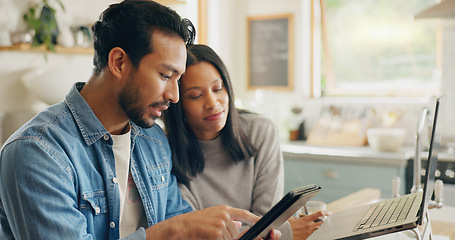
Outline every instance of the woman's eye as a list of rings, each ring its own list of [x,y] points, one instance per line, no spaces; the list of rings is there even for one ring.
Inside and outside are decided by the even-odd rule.
[[[197,95],[193,96],[190,96],[190,99],[197,99],[201,97],[203,95]]]
[[[224,89],[221,87],[219,88],[214,89],[215,92],[218,92]]]

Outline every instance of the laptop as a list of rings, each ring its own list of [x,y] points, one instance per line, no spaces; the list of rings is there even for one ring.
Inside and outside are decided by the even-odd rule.
[[[433,191],[433,187],[435,179],[435,173],[439,151],[441,136],[441,123],[438,123],[438,119],[441,119],[445,104],[445,95],[440,96],[442,97],[437,98],[434,113],[428,159],[424,181],[424,187],[423,191],[407,194],[400,197],[385,200],[334,213],[328,217],[324,224],[307,239],[314,240],[343,239],[362,239],[379,236],[391,233],[415,228],[423,223]]]

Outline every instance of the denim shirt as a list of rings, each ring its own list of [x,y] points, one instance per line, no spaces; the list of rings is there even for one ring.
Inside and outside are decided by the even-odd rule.
[[[76,83],[63,101],[44,110],[22,127],[7,140],[0,152],[0,239],[119,239],[120,196],[116,175],[113,148],[113,140],[79,92],[85,83]],[[132,123],[131,134],[131,154],[130,159],[131,173],[141,197],[149,226],[169,218],[192,210],[189,204],[183,200],[177,185],[175,176],[170,173],[172,166],[170,149],[164,131],[156,124],[148,129],[143,129]],[[145,239],[145,229],[140,228],[126,239]]]

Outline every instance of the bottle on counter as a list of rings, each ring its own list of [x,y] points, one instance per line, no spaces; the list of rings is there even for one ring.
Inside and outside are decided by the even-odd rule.
[[[304,122],[302,119],[302,115],[303,109],[300,107],[292,107],[291,110],[293,114],[291,115],[290,124],[291,124],[289,132],[289,140],[292,141],[300,140],[304,140],[305,136],[304,131]]]

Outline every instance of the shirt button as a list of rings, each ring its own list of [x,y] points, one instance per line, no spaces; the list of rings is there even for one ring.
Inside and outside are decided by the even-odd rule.
[[[118,181],[118,180],[115,176],[113,179],[112,177],[112,182],[115,183],[119,182]]]
[[[114,222],[110,222],[110,228],[115,228],[115,223]]]
[[[163,175],[161,178],[162,183],[163,182],[165,181],[165,177]]]
[[[97,215],[98,214],[100,213],[100,208],[99,207],[95,207],[95,211]]]
[[[106,141],[110,139],[108,138],[110,138],[108,134],[107,134],[105,135],[104,136],[104,140],[106,140]]]

